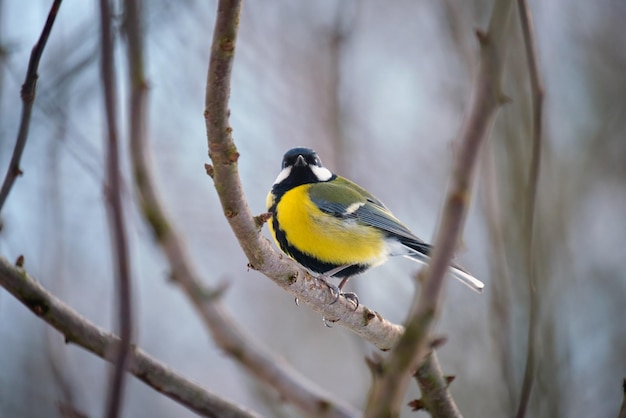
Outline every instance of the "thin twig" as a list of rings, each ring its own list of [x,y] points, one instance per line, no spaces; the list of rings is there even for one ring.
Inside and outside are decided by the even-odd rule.
[[[480,63],[471,106],[466,123],[458,141],[458,150],[440,226],[436,238],[431,262],[425,271],[427,278],[421,292],[414,299],[412,312],[406,324],[406,332],[380,368],[381,374],[374,379],[365,415],[367,417],[398,416],[404,394],[411,375],[427,353],[429,333],[438,310],[443,279],[457,244],[468,207],[475,164],[480,147],[491,131],[497,110],[503,102],[501,87],[502,70],[507,41],[507,30],[512,8],[512,0],[495,2],[488,32],[477,31],[481,47]]]
[[[143,69],[143,48],[141,30],[140,14],[135,0],[126,0],[125,26],[128,40],[129,75],[132,88],[130,109],[131,133],[131,154],[135,183],[142,212],[152,229],[170,264],[173,277],[182,288],[218,345],[252,374],[278,391],[281,397],[291,402],[309,415],[324,417],[344,417],[357,416],[358,412],[338,401],[288,366],[286,362],[243,332],[219,301],[220,289],[206,289],[193,267],[188,255],[176,231],[168,219],[156,191],[148,157],[148,140],[146,132],[146,107],[147,83]]]
[[[121,342],[118,337],[96,326],[50,293],[22,269],[14,266],[5,259],[0,257],[0,286],[3,287],[37,316],[64,335],[66,342],[75,344],[111,363],[116,362],[115,349]],[[151,357],[139,348],[133,348],[128,371],[153,389],[200,415],[208,417],[233,417],[249,418],[258,416],[207,391],[196,384],[177,374],[164,364]]]
[[[22,155],[27,141],[32,110],[36,94],[36,89],[39,63],[60,7],[62,0],[55,0],[52,5],[42,32],[37,42],[34,46],[31,54],[24,82],[21,89],[22,111],[19,129],[11,160],[0,191],[0,212],[17,177],[23,173],[19,166]]]
[[[536,286],[536,272],[533,255],[534,239],[534,223],[537,189],[540,169],[541,153],[542,121],[544,90],[538,67],[538,58],[534,33],[532,14],[525,0],[518,0],[518,8],[526,53],[530,80],[533,107],[532,112],[533,135],[532,140],[532,152],[529,171],[527,204],[525,213],[526,249],[528,282],[529,290],[529,315],[526,363],[519,404],[516,417],[521,418],[525,416],[531,394],[535,371],[535,342],[536,338],[539,304]]]
[[[116,266],[115,275],[118,298],[118,315],[117,319],[120,332],[120,343],[117,347],[113,372],[109,384],[105,417],[110,418],[115,418],[119,416],[123,400],[126,372],[131,352],[132,324],[131,285],[127,236],[122,207],[118,132],[116,110],[116,103],[117,99],[114,64],[114,40],[111,28],[112,18],[109,0],[101,0],[102,60],[102,79],[108,135],[107,146],[107,161],[108,183],[106,188],[107,206],[111,235],[111,242]]]

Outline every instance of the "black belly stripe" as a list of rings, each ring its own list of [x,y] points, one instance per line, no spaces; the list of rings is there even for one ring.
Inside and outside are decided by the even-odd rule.
[[[275,212],[273,212],[272,223],[276,238],[282,251],[284,252],[304,267],[318,274],[323,274],[342,265],[339,264],[324,262],[307,254],[302,252],[292,245],[287,241],[285,232],[281,229]],[[368,269],[370,265],[356,264],[347,267],[334,275],[333,277],[343,278],[361,273]]]

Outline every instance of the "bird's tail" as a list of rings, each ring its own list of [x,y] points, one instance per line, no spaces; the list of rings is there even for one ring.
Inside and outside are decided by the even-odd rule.
[[[451,263],[449,271],[452,276],[471,289],[481,294],[484,289],[485,284],[473,276],[459,265]],[[428,244],[417,242],[403,242],[404,246],[410,251],[406,254],[402,254],[406,257],[412,260],[427,265],[430,260],[430,254],[432,247]]]
[[[473,276],[468,272],[455,264],[450,265],[450,271],[452,276],[476,292],[481,293],[484,289],[484,283]]]

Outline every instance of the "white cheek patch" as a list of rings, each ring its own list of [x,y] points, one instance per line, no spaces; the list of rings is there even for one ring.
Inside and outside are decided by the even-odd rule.
[[[310,166],[312,173],[316,176],[319,181],[325,181],[329,180],[332,176],[332,175],[331,171],[324,167],[321,167],[312,165]]]
[[[274,183],[274,185],[281,183],[284,180],[290,175],[292,167],[290,166],[281,170]]]

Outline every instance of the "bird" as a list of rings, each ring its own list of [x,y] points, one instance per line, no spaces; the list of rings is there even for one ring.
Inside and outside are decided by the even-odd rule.
[[[266,198],[266,205],[269,215],[268,224],[271,235],[282,252],[316,276],[342,279],[338,286],[325,282],[336,295],[335,303],[341,295],[359,305],[358,297],[353,293],[342,291],[349,278],[384,263],[392,256],[404,256],[419,263],[428,264],[433,247],[414,235],[379,199],[357,184],[334,173],[324,166],[318,154],[312,149],[303,147],[289,149],[283,156],[281,169]],[[475,291],[481,293],[485,285],[457,264],[451,264],[449,270],[452,276]]]

